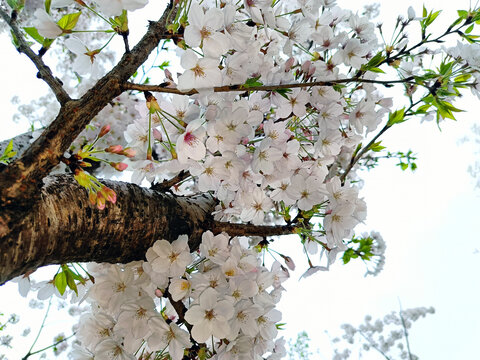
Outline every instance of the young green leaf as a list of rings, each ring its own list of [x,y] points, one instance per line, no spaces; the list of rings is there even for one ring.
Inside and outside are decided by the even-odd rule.
[[[58,291],[62,296],[65,292],[67,285],[67,277],[65,272],[63,271],[55,275],[54,282],[55,287],[59,290]]]
[[[65,32],[71,32],[75,27],[81,14],[81,12],[77,12],[77,13],[68,14],[62,17],[58,22],[58,26]]]
[[[404,116],[405,108],[402,108],[402,109],[394,111],[394,112],[389,114],[389,119],[387,123],[387,126],[392,126],[395,124],[400,123],[405,121],[404,118]]]
[[[45,39],[38,33],[38,30],[34,27],[23,27],[24,31],[37,42],[42,45]]]
[[[69,288],[74,291],[77,296],[78,296],[78,291],[74,276],[75,274],[69,269],[68,268],[65,272],[66,276],[66,282]]]
[[[374,143],[369,147],[369,150],[371,150],[375,152],[379,152],[384,149],[385,149],[385,147],[380,145],[381,143],[381,141]]]

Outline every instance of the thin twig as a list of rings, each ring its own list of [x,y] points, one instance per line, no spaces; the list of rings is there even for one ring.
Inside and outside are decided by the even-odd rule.
[[[211,225],[211,231],[215,234],[223,232],[227,233],[231,236],[259,236],[261,237],[276,236],[294,234],[296,233],[296,227],[293,225],[285,225],[263,226],[248,224],[238,224],[218,221],[214,221]]]
[[[411,83],[409,82],[415,78],[412,76],[404,79],[394,80],[380,80],[364,79],[356,77],[334,80],[319,81],[300,83],[279,84],[271,85],[252,86],[246,87],[242,85],[234,85],[213,87],[213,92],[252,91],[272,91],[284,89],[299,88],[304,88],[316,86],[331,86],[337,84],[354,82],[361,83],[367,83],[378,84],[386,86],[397,83]],[[130,90],[147,91],[168,93],[184,95],[190,95],[197,94],[198,90],[181,91],[174,88],[169,88],[162,85],[152,85],[138,84],[127,82],[123,85],[125,90]]]
[[[409,359],[409,360],[413,360],[408,337],[408,332],[406,326],[405,320],[402,314],[402,308],[401,303],[399,298],[398,300],[400,309],[399,314],[401,321],[405,338],[406,342]]]
[[[14,21],[2,7],[0,7],[0,15],[3,19],[10,27],[15,38],[15,41],[18,45],[17,50],[20,52],[25,54],[34,64],[38,71],[38,77],[45,81],[55,95],[58,102],[62,105],[72,99],[70,97],[63,87],[61,82],[58,78],[54,77],[49,67],[45,65],[41,57],[34,53],[28,45],[22,33]]]
[[[44,327],[46,319],[47,319],[51,305],[52,301],[52,297],[50,297],[50,298],[46,312],[42,322],[39,330],[35,339],[27,353],[22,359],[23,360],[25,360],[33,354],[32,351],[33,348],[38,340],[39,337]]]
[[[181,171],[179,174],[172,178],[164,181],[162,183],[158,183],[151,186],[150,189],[157,191],[163,192],[168,190],[173,186],[189,177],[190,173],[187,171]]]
[[[30,353],[25,356],[22,360],[24,360],[31,356],[42,352],[58,345],[66,341],[75,336],[76,333],[74,333],[69,336],[61,339],[53,344],[43,348]]]
[[[358,331],[358,332],[364,339],[368,341],[369,345],[379,352],[380,354],[384,356],[386,360],[391,360],[391,358],[384,353],[372,340],[365,335],[364,335],[362,331]]]

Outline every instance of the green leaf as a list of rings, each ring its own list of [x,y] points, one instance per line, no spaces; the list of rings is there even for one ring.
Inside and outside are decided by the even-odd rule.
[[[112,24],[112,29],[116,32],[120,34],[124,34],[128,33],[128,20],[127,11],[123,10],[121,15],[110,18],[111,26]]]
[[[287,94],[291,92],[293,90],[289,89],[278,89],[273,91],[276,93],[277,93],[288,100],[288,98]]]
[[[67,285],[67,277],[64,271],[62,271],[55,276],[54,280],[54,284],[55,286],[58,290],[61,295],[63,295],[65,292]]]
[[[13,151],[13,140],[10,140],[9,144],[8,144],[3,153],[0,157],[0,163],[4,164],[8,164],[11,158],[15,156],[17,152],[15,151]]]
[[[49,15],[50,13],[51,5],[51,1],[53,0],[45,0],[45,10]]]
[[[385,149],[385,147],[380,145],[382,141],[378,141],[380,142],[373,143],[369,148],[371,150],[375,152],[379,152],[384,149]]]
[[[39,34],[37,29],[34,27],[23,27],[24,31],[38,43],[42,45],[45,39]]]
[[[461,18],[457,18],[449,27],[450,29],[462,22],[463,19],[460,17]]]
[[[460,75],[454,78],[454,82],[458,82],[460,83],[468,81],[471,77],[471,75],[469,74],[464,74]]]
[[[68,269],[64,272],[66,275],[66,282],[69,288],[74,291],[77,296],[78,296],[78,291],[77,286],[75,282],[74,276],[75,274],[69,269]]]
[[[7,0],[8,5],[14,10],[18,12],[22,10],[23,9],[25,4],[25,0]]]
[[[457,10],[457,14],[461,17],[459,18],[465,19],[467,18],[469,13],[467,12],[469,11],[463,10]]]
[[[375,67],[381,63],[385,58],[382,51],[381,51],[376,54],[376,55],[372,57],[366,65],[368,69],[368,67]]]
[[[170,64],[170,62],[168,61],[164,61],[161,65],[157,66],[162,70],[166,70],[164,69],[167,68]]]
[[[405,121],[404,118],[404,114],[405,108],[402,108],[402,109],[394,111],[394,112],[389,114],[389,119],[387,123],[387,126],[392,126],[395,124],[400,123]]]
[[[59,27],[63,30],[67,32],[71,31],[76,25],[81,14],[81,12],[77,12],[77,13],[68,14],[62,17],[57,23]]]
[[[473,31],[474,25],[475,24],[471,24],[465,31],[466,35],[467,34],[471,33],[472,29]]]
[[[245,84],[242,85],[243,88],[247,88],[251,87],[262,86],[263,84],[260,80],[259,82],[260,76],[257,77],[251,78],[250,78],[246,80]]]
[[[356,148],[355,151],[354,151],[352,156],[355,157],[362,147],[362,143],[359,143]]]
[[[4,153],[10,153],[13,149],[13,139],[11,140],[10,141],[5,150]]]
[[[452,62],[446,63],[442,62],[439,68],[439,72],[441,75],[448,76],[452,71],[454,65],[454,61],[450,61]]]
[[[377,67],[370,67],[372,68],[368,68],[367,71],[370,71],[376,73],[386,73],[383,70]]]
[[[426,8],[425,7],[424,5],[423,7],[423,15],[421,15],[425,18],[427,16],[427,12],[428,13]]]

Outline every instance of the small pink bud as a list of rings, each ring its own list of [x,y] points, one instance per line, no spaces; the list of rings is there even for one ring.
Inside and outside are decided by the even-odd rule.
[[[104,197],[105,197],[107,201],[111,202],[113,205],[116,201],[116,195],[115,191],[105,186],[102,186],[101,192]]]
[[[173,81],[172,73],[167,69],[164,70],[165,77],[169,80]]]
[[[160,131],[155,128],[153,130],[153,135],[156,140],[161,141],[162,141],[162,135]]]
[[[112,145],[105,149],[106,153],[107,152],[118,154],[121,154],[123,150],[123,147],[120,145]]]
[[[288,256],[286,256],[284,257],[285,263],[290,270],[294,271],[295,269],[295,264],[292,259]]]
[[[162,298],[163,296],[163,292],[159,289],[157,288],[155,291],[155,296],[159,297],[157,298]]]
[[[100,138],[104,136],[110,131],[111,127],[109,124],[107,124],[102,127],[98,136]]]
[[[116,162],[110,162],[110,165],[116,169],[117,171],[121,171],[125,170],[128,166],[127,164],[120,162],[114,163]]]
[[[316,68],[315,66],[311,66],[309,69],[308,74],[309,77],[313,75],[315,72]]]
[[[91,205],[95,205],[96,204],[96,200],[97,196],[95,192],[89,192],[89,201]]]
[[[295,59],[292,57],[288,59],[285,64],[285,72],[291,71],[290,70],[293,65],[294,65]]]
[[[306,61],[302,64],[302,71],[307,73],[309,70],[311,63],[312,62],[308,60]]]
[[[127,157],[131,158],[135,156],[136,152],[133,148],[125,148],[121,154]]]
[[[97,207],[99,210],[103,210],[105,208],[106,204],[106,200],[102,193],[97,193],[96,202]]]

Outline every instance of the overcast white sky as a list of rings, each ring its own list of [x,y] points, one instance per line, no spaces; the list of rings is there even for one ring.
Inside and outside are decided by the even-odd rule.
[[[467,167],[478,157],[471,144],[458,145],[459,139],[470,133],[471,126],[478,118],[479,100],[468,95],[458,106],[468,111],[458,115],[458,121],[445,123],[440,132],[434,123],[421,124],[416,119],[400,125],[384,137],[383,144],[393,151],[405,151],[412,149],[418,156],[418,170],[414,173],[400,171],[391,161],[364,175],[365,183],[362,194],[368,205],[368,219],[362,229],[380,231],[387,243],[387,262],[384,270],[377,278],[363,278],[365,270],[362,264],[334,265],[329,273],[321,273],[299,282],[298,278],[307,266],[304,257],[292,247],[290,255],[296,262],[298,270],[292,274],[279,307],[287,324],[284,337],[295,337],[299,331],[307,331],[312,339],[312,347],[320,349],[319,359],[329,359],[330,347],[326,330],[333,336],[340,334],[340,324],[347,322],[358,325],[367,313],[380,317],[393,310],[398,310],[398,298],[404,308],[423,306],[435,306],[437,313],[415,323],[410,338],[413,352],[423,359],[449,360],[474,358],[478,352],[480,325],[478,278],[480,271],[479,255],[476,249],[480,247],[478,231],[475,227],[480,221],[480,191],[474,188],[475,181],[467,174]],[[28,124],[12,125],[10,120],[15,109],[8,101],[14,94],[27,102],[45,91],[43,83],[35,77],[36,72],[31,64],[14,50],[3,35],[1,69],[5,86],[1,86],[2,114],[0,138],[8,138],[28,129]],[[423,2],[428,8],[445,9],[441,17],[452,21],[456,7],[466,9],[470,6],[468,0],[452,1],[425,1],[383,2],[380,19],[385,20],[385,26],[399,14],[405,14],[411,3],[419,15]],[[15,286],[7,285],[0,288],[0,313],[23,312],[17,305],[27,301],[17,298]],[[365,1],[337,1],[341,7],[359,10]],[[32,332],[37,331],[39,314],[25,311],[24,319],[31,319]],[[63,319],[55,319],[47,325],[50,330],[61,325]],[[22,356],[30,344],[31,338],[26,344],[21,342]],[[70,327],[63,329],[68,336]]]

